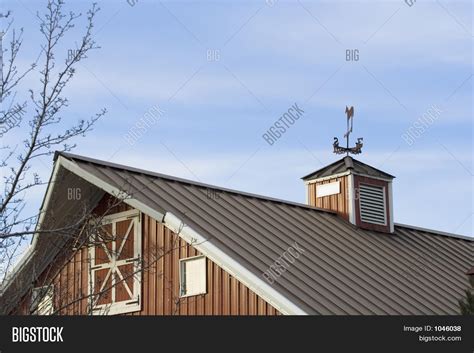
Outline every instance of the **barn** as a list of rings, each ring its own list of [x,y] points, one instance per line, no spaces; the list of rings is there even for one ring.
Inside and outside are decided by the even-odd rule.
[[[68,153],[57,153],[48,188],[43,201],[35,235],[27,252],[6,279],[1,289],[0,310],[1,314],[80,315],[412,315],[459,315],[459,302],[474,281],[474,242],[472,238],[396,223],[393,207],[393,176],[348,156],[302,178],[307,194],[307,203],[303,204],[237,191]]]

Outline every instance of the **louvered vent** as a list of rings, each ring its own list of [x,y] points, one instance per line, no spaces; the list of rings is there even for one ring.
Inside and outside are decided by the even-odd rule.
[[[360,206],[360,213],[361,221],[363,222],[382,225],[386,225],[386,212],[385,191],[383,187],[375,186],[374,185],[360,184],[359,196]]]

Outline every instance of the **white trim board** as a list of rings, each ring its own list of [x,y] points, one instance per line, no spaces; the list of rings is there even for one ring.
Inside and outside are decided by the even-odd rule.
[[[356,223],[355,209],[354,179],[354,175],[350,174],[348,178],[347,187],[346,193],[348,193],[348,204],[349,222],[355,225]]]
[[[393,198],[393,185],[392,181],[389,181],[388,184],[388,195],[389,219],[389,229],[390,233],[394,233],[394,223]]]
[[[346,176],[350,175],[354,175],[375,179],[385,181],[389,181],[393,180],[393,178],[387,177],[379,177],[353,171],[353,170],[343,172],[315,179],[313,179],[305,181],[306,186],[307,185],[312,184],[324,181],[335,179]]]
[[[128,196],[121,190],[105,182],[101,179],[79,167],[76,163],[72,162],[61,156],[59,156],[59,161],[63,167],[94,185],[95,185],[110,194],[116,197],[124,197],[123,202],[149,215],[155,214],[154,219],[161,221],[164,216],[163,214],[153,209],[140,201]]]

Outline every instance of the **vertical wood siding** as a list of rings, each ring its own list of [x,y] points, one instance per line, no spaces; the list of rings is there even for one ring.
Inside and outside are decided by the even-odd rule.
[[[277,310],[213,262],[207,259],[207,294],[195,296],[179,298],[179,260],[189,257],[201,255],[198,251],[161,223],[146,215],[141,214],[143,267],[141,289],[141,311],[133,312],[126,315],[280,315]],[[87,248],[83,248],[76,251],[64,252],[41,275],[35,285],[36,287],[49,283],[54,283],[54,305],[59,315],[86,315],[88,311],[89,273],[89,256]],[[30,293],[23,297],[12,314],[29,314]],[[110,208],[107,204],[111,199],[105,197],[95,211],[99,214]],[[113,212],[120,212],[130,209],[126,204],[115,206]]]
[[[349,200],[348,177],[344,176],[321,181],[308,184],[307,188],[308,196],[308,201],[309,205],[317,207],[331,210],[335,211],[343,217],[349,220]],[[331,195],[322,197],[317,197],[316,193],[316,189],[317,185],[329,184],[330,183],[340,181],[340,193],[335,195]]]
[[[278,314],[277,310],[263,300],[241,283],[207,258],[207,294],[183,298],[179,298],[179,260],[189,257],[201,255],[197,250],[163,225],[145,214],[142,219],[143,238],[143,251],[144,267],[142,289],[143,296],[142,309],[140,313],[131,313],[131,315],[272,315]]]

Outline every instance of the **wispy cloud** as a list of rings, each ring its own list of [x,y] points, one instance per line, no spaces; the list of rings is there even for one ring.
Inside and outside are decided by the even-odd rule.
[[[77,139],[79,146],[76,152],[121,163],[243,190],[303,202],[305,193],[300,177],[336,159],[331,152],[332,137],[344,134],[344,105],[355,105],[355,136],[365,136],[364,153],[360,159],[397,176],[395,183],[396,221],[451,231],[460,224],[459,233],[472,234],[472,219],[463,223],[462,214],[472,212],[472,178],[461,165],[472,171],[472,52],[472,39],[459,23],[472,28],[471,2],[441,2],[445,9],[434,1],[418,1],[410,8],[402,1],[277,1],[271,7],[260,1],[226,3],[185,1],[164,3],[168,10],[155,2],[141,0],[133,7],[110,1],[102,1],[98,39],[102,48],[87,59],[66,91],[71,100],[71,107],[64,112],[65,122],[87,117],[105,105],[109,112],[97,125],[89,137]],[[261,135],[295,100],[304,104],[305,116],[273,147],[262,145]],[[40,37],[29,12],[19,3],[12,0],[5,5],[14,9],[17,23],[25,28],[25,47],[21,59],[24,66],[38,54]],[[427,133],[411,147],[405,146],[401,136],[432,104],[442,105],[443,112]],[[154,105],[167,112],[134,146],[128,146],[121,137]],[[347,49],[359,51],[359,61],[346,61]],[[21,0],[34,13],[42,6],[41,2]],[[443,190],[448,202],[440,202],[432,196]],[[69,5],[79,10],[85,8],[86,3],[72,1]],[[207,49],[219,54],[218,60],[208,60]],[[30,75],[24,87],[37,84],[35,75]],[[32,198],[32,211],[39,205],[40,193]],[[439,145],[440,140],[452,155]],[[163,141],[172,153],[158,142]],[[15,135],[7,143],[15,143]]]

